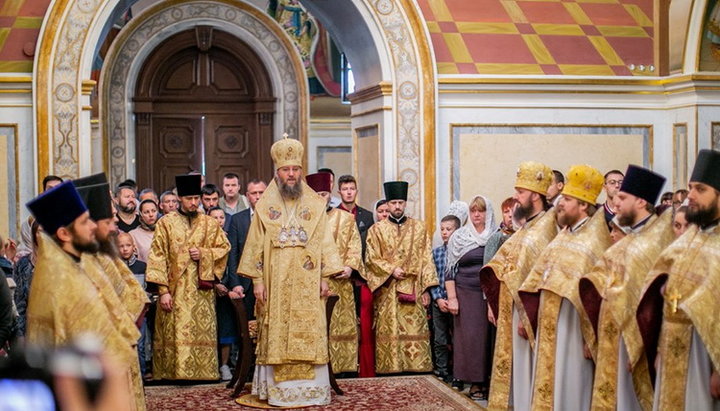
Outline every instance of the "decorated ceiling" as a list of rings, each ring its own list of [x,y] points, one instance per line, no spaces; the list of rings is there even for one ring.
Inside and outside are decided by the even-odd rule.
[[[650,68],[653,64],[653,0],[418,0],[428,26],[434,49],[439,74],[460,74],[595,75],[613,76],[639,74],[654,75]]]
[[[480,74],[577,75],[655,75],[651,68],[653,61],[653,0],[418,0],[431,37],[439,74],[476,75]],[[34,51],[43,18],[50,0],[2,0],[0,4],[0,72],[31,72]]]

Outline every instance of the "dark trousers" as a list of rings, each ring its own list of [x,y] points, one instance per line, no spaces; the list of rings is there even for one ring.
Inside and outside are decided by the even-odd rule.
[[[450,355],[449,346],[452,342],[451,332],[452,328],[453,320],[452,314],[441,311],[435,302],[431,303],[433,334],[433,349],[435,364],[435,368],[439,374],[444,375],[451,374],[451,369],[449,364],[450,360]]]

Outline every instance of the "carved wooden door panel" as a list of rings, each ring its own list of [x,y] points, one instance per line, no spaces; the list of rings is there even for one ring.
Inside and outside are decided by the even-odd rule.
[[[238,173],[242,185],[246,184],[250,180],[256,178],[268,179],[270,177],[266,171],[270,169],[269,164],[265,164],[269,154],[268,138],[262,138],[258,125],[258,114],[236,114],[234,115],[210,115],[205,118],[205,166],[206,180],[219,185],[222,181],[222,176],[228,172]],[[240,191],[245,191],[243,186]]]
[[[203,157],[202,145],[204,132],[202,124],[202,118],[192,118],[153,116],[151,121],[152,125],[152,134],[150,152],[152,154],[154,167],[152,167],[151,187],[160,192],[175,186],[174,176],[180,174],[185,174],[192,170],[200,170],[202,165]]]

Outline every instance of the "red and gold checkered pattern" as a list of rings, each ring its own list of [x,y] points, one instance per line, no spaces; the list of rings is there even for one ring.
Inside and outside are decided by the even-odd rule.
[[[33,70],[33,57],[41,25],[50,0],[0,0],[0,72],[27,73]]]
[[[653,65],[653,0],[418,0],[429,29],[440,74],[487,74],[588,75],[612,76],[641,74],[656,75],[647,69],[643,72],[628,69],[630,65],[647,67]]]

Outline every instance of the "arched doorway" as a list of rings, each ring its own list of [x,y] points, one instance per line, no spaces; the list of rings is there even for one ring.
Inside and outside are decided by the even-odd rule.
[[[249,46],[232,35],[208,26],[198,26],[179,33],[159,44],[145,62],[140,71],[135,91],[134,104],[136,135],[137,181],[140,186],[162,190],[174,186],[174,176],[192,170],[203,171],[207,182],[220,184],[224,173],[231,172],[239,173],[242,184],[255,177],[269,181],[272,175],[272,163],[268,153],[273,140],[273,119],[275,111],[275,102],[270,78],[261,60]]]

